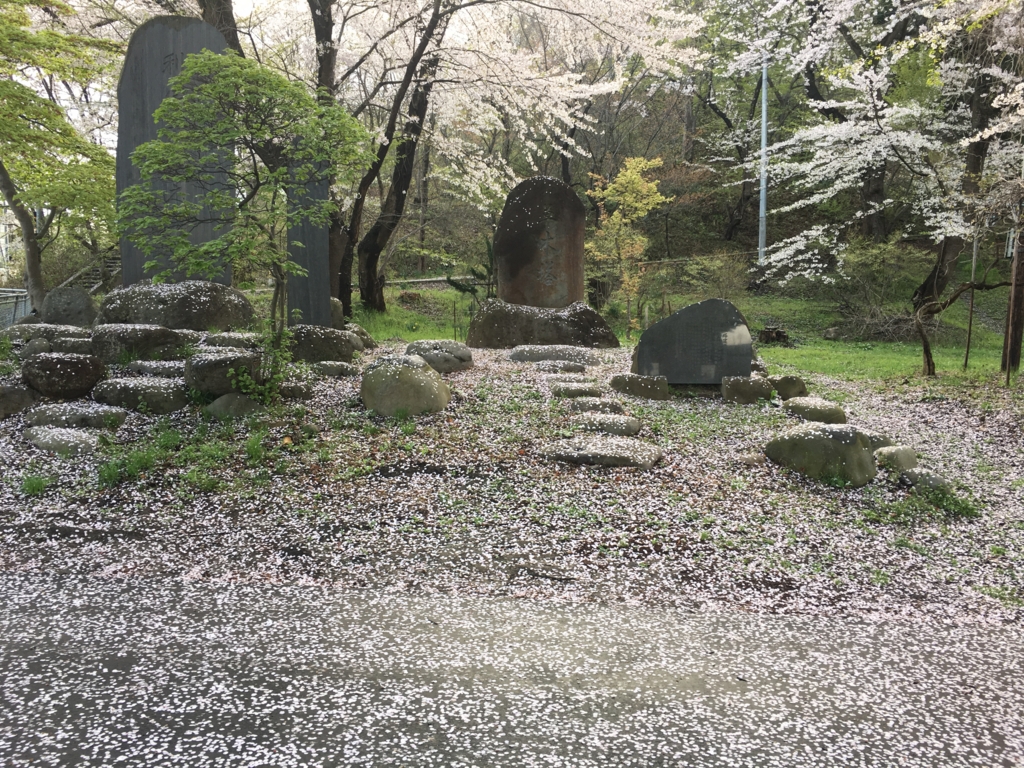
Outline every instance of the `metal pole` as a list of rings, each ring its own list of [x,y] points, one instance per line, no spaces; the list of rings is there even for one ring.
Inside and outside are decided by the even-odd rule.
[[[760,187],[759,232],[758,265],[762,267],[766,264],[766,205],[767,183],[767,141],[768,133],[767,115],[768,99],[767,95],[768,83],[768,59],[766,54],[763,59],[762,69],[761,130]]]

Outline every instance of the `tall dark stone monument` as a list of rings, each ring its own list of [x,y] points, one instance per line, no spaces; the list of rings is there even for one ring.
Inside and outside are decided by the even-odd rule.
[[[724,376],[750,376],[752,357],[752,339],[746,322],[739,310],[729,302],[719,299],[711,299],[683,308],[648,328],[642,335],[638,344],[636,372],[648,376],[665,376],[670,384],[720,384]]]
[[[570,187],[559,180],[548,177],[534,177],[519,184],[507,197],[494,239],[494,268],[496,273],[498,298],[509,303],[544,308],[561,308],[585,299],[584,257],[585,207]]]
[[[288,228],[288,249],[290,260],[307,271],[305,276],[291,275],[288,279],[288,309],[290,322],[332,327],[329,255],[329,230],[326,224],[314,225],[306,218],[297,225]],[[306,200],[327,200],[329,193],[329,184],[327,180],[307,183],[305,191]],[[297,309],[301,312],[300,319],[295,319],[292,312]],[[305,201],[295,201],[301,205]]]
[[[140,182],[139,172],[131,161],[131,154],[141,144],[157,138],[157,128],[152,115],[170,91],[168,81],[180,72],[185,56],[205,49],[223,53],[227,47],[224,37],[216,28],[199,19],[174,16],[164,16],[151,19],[137,29],[130,39],[118,87],[119,116],[116,161],[116,185],[118,196],[126,188]],[[123,236],[120,243],[123,285],[128,286],[149,276],[144,267],[147,257]],[[218,236],[213,223],[206,223],[195,228],[190,235],[193,243],[206,242]],[[176,185],[168,182],[154,181],[158,188],[171,189],[180,188],[178,193],[189,196],[189,185]],[[230,286],[231,272],[229,266],[216,281]],[[157,259],[163,270],[170,266],[169,259]],[[175,271],[175,281],[185,280],[185,275]]]

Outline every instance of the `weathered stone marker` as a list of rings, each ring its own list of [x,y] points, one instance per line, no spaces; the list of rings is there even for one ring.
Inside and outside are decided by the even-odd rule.
[[[670,384],[720,384],[724,376],[750,376],[752,356],[752,341],[746,321],[733,304],[720,299],[712,299],[685,307],[647,329],[641,337],[637,349],[637,373],[646,376],[665,376]]]
[[[583,204],[569,186],[559,180],[548,177],[535,177],[520,183],[508,196],[494,237],[494,256],[498,298],[509,303],[544,308],[561,308],[584,299],[584,237],[586,210]]]
[[[329,236],[327,224],[315,225],[303,218],[300,223],[288,229],[288,251],[290,260],[307,271],[305,276],[290,275],[288,279],[288,304],[289,322],[320,326],[332,327],[329,254]],[[300,206],[313,201],[327,200],[329,193],[329,182],[325,179],[308,183],[305,189],[305,200],[297,201]],[[296,308],[301,314],[299,319],[294,319],[293,312]]]
[[[170,95],[168,80],[180,73],[186,55],[207,50],[223,52],[227,47],[224,37],[216,28],[199,19],[174,16],[163,16],[151,19],[137,29],[130,39],[118,87],[118,139],[116,157],[116,187],[118,195],[126,188],[140,182],[139,170],[131,163],[131,155],[140,144],[158,138],[153,114],[165,97]],[[123,236],[120,242],[123,284],[127,287],[148,277],[143,265],[150,259]],[[206,242],[218,236],[213,223],[203,223],[191,232],[191,241],[196,244]],[[191,191],[188,185],[176,185],[166,182],[154,181],[155,188],[174,189],[180,186],[179,193],[187,197]],[[229,267],[215,281],[230,285],[231,272]],[[166,257],[157,260],[161,265],[160,271],[172,266]],[[174,281],[185,280],[185,275],[175,270]]]

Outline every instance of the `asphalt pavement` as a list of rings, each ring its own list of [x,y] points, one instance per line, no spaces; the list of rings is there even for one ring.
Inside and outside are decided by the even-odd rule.
[[[768,768],[859,766],[1024,766],[1024,640],[1019,626],[944,625],[908,621],[698,613],[624,605],[576,605],[483,598],[336,591],[319,587],[222,584],[3,574],[0,583],[0,766],[247,766],[746,766]]]

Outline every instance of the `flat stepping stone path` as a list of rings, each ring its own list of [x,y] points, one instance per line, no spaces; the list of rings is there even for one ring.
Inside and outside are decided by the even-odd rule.
[[[605,399],[598,397],[580,397],[573,398],[568,401],[570,411],[575,413],[590,412],[596,412],[616,414],[624,414],[624,409],[621,403],[617,400]]]
[[[523,345],[513,348],[509,355],[509,359],[514,362],[564,361],[581,364],[585,366],[597,366],[600,361],[594,351],[588,348],[563,345]]]
[[[573,423],[585,430],[596,432],[602,432],[613,435],[626,436],[633,436],[640,432],[641,426],[640,421],[629,415],[589,412],[576,417]]]
[[[109,379],[98,384],[93,391],[93,398],[99,402],[120,407],[161,415],[180,410],[187,406],[188,400],[185,388],[181,382],[159,377]]]
[[[842,407],[835,403],[818,397],[795,397],[786,401],[783,405],[784,409],[808,421],[830,424],[847,424],[847,416]]]
[[[94,453],[98,447],[98,438],[90,433],[74,429],[44,426],[38,426],[27,429],[24,434],[26,440],[33,445],[42,450],[63,455],[77,455]]]
[[[185,374],[185,362],[180,360],[173,361],[134,361],[128,364],[127,369],[132,372],[150,376],[156,376],[168,378],[183,378]]]
[[[34,408],[25,414],[26,421],[33,427],[90,428],[102,429],[120,427],[124,422],[128,414],[124,409],[93,402],[73,402],[69,403],[45,405]]]
[[[537,370],[546,373],[581,373],[585,371],[586,367],[584,364],[562,360],[543,360],[536,363]]]
[[[635,397],[656,400],[667,400],[672,396],[666,378],[661,376],[655,377],[629,373],[615,375],[610,378],[609,384],[612,389]]]
[[[594,435],[546,444],[539,449],[541,454],[550,459],[578,464],[649,469],[662,457],[663,451],[657,446],[629,437]]]
[[[594,397],[600,397],[602,391],[600,387],[594,384],[578,383],[568,383],[556,383],[551,386],[551,392],[554,397],[565,398]]]

